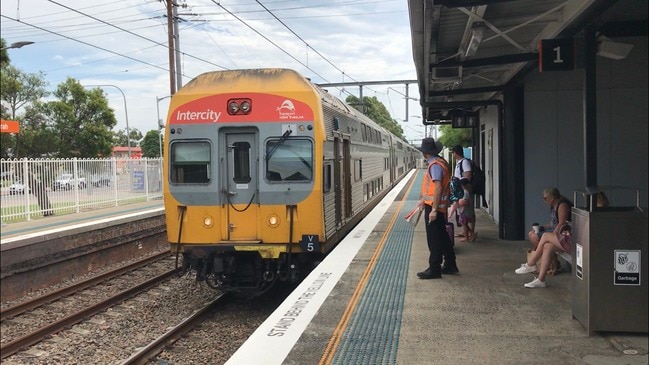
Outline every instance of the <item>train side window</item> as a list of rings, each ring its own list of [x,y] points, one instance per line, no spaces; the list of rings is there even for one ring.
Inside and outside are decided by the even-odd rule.
[[[360,181],[362,178],[362,160],[358,159],[356,160],[354,160],[354,176],[355,180],[353,181]]]
[[[331,165],[326,163],[323,167],[323,194],[328,193],[331,189]]]
[[[247,142],[235,142],[233,145],[233,157],[234,171],[233,182],[245,184],[251,182],[250,159],[250,144]]]
[[[205,141],[192,141],[190,142],[176,142],[171,145],[170,179],[172,183],[184,184],[199,183],[210,183],[211,149],[210,144]]]
[[[284,140],[278,139],[270,140],[266,143],[266,169],[265,173],[266,179],[270,182],[281,182],[285,181],[298,182],[308,182],[313,180],[313,146],[311,141],[306,139],[288,139]]]

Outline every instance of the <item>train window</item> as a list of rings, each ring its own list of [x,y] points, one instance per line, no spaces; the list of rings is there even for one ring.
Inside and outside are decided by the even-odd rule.
[[[311,141],[306,139],[276,139],[274,140],[269,140],[266,145],[266,179],[270,182],[295,181],[312,181],[313,177],[313,146]]]
[[[363,142],[367,142],[367,126],[365,124],[361,124],[361,128],[362,140]]]
[[[245,184],[251,182],[250,165],[250,144],[247,142],[235,142],[233,145],[234,171],[233,182]]]
[[[186,184],[195,183],[206,183],[210,182],[210,168],[211,162],[210,143],[203,141],[199,142],[193,141],[191,142],[176,142],[171,145],[171,160],[170,167],[171,171],[170,178],[172,183]]]
[[[356,159],[358,160],[354,160],[354,176],[355,180],[353,181],[360,181],[362,178],[362,160]]]
[[[323,194],[328,193],[331,189],[331,168],[332,170],[331,164],[325,164],[323,167]]]

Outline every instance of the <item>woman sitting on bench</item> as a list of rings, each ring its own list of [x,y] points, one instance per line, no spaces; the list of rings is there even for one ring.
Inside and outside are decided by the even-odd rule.
[[[550,223],[540,228],[541,228],[538,233],[532,228],[528,233],[528,237],[533,246],[534,249],[536,249],[543,235],[547,233],[556,236],[558,235],[558,228],[570,220],[572,203],[560,194],[558,189],[554,188],[546,188],[543,192],[543,198],[546,204],[550,205]]]

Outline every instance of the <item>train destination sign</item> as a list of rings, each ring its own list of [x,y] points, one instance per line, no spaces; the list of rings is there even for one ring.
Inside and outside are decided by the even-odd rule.
[[[614,253],[615,267],[614,276],[614,285],[625,285],[640,286],[640,262],[641,250],[615,250]]]

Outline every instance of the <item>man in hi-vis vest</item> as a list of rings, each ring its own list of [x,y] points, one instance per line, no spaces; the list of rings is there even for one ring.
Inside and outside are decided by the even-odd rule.
[[[423,205],[426,228],[427,243],[430,252],[429,261],[429,267],[425,270],[416,274],[421,279],[434,279],[441,278],[443,274],[459,274],[455,254],[451,240],[446,230],[447,214],[446,214],[449,202],[451,173],[448,163],[445,159],[439,156],[443,146],[432,138],[424,138],[419,149],[426,160],[427,166],[422,185],[422,196],[419,206]]]

